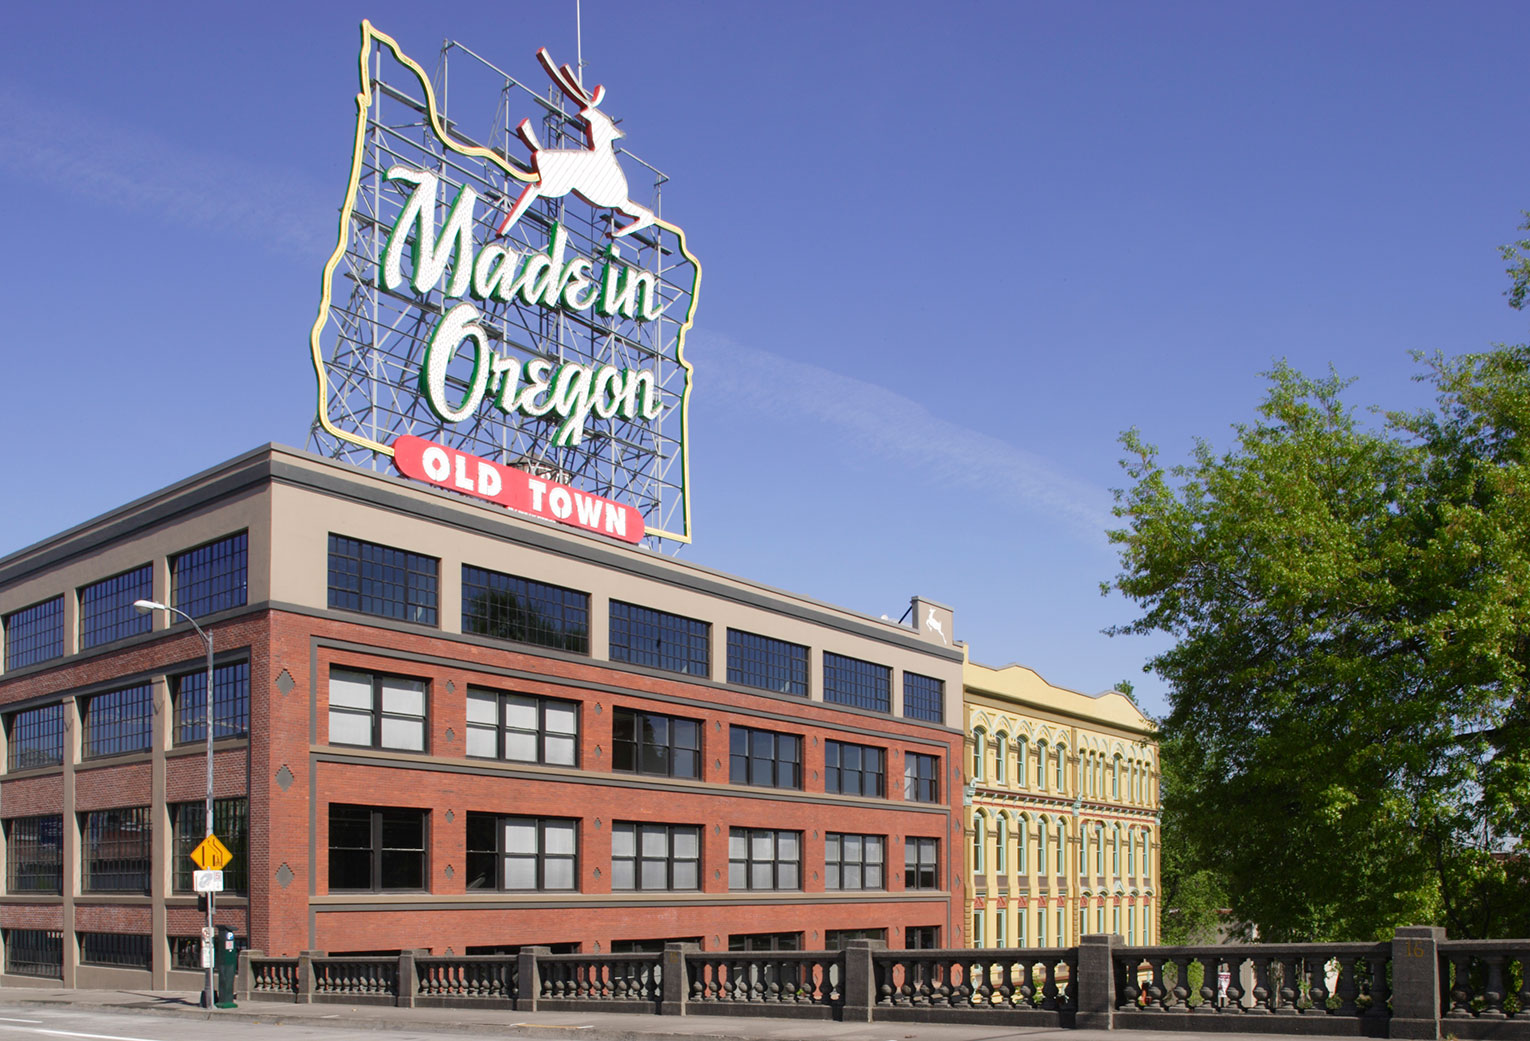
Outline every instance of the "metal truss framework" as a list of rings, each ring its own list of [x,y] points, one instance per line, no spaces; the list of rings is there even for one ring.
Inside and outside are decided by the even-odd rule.
[[[699,275],[677,228],[664,221],[615,240],[609,234],[624,217],[573,196],[538,199],[502,238],[495,228],[534,174],[514,127],[525,117],[540,125],[540,139],[547,147],[584,148],[584,125],[552,87],[541,95],[457,42],[445,43],[432,88],[400,52],[374,41],[370,27],[364,27],[363,75],[370,77],[370,102],[361,116],[359,170],[329,288],[329,305],[313,340],[322,412],[310,427],[309,448],[316,453],[374,470],[387,465],[379,448],[408,433],[630,504],[645,517],[649,547],[672,552],[690,541],[686,447],[690,370],[682,354]],[[621,262],[656,274],[663,314],[649,321],[494,300],[477,302],[493,350],[523,363],[538,358],[653,372],[662,409],[657,420],[589,417],[582,444],[554,447],[555,416],[537,419],[499,410],[489,402],[462,422],[447,425],[429,409],[417,386],[427,341],[437,320],[452,303],[438,288],[417,296],[407,282],[389,291],[378,276],[385,245],[412,186],[385,180],[387,169],[399,164],[436,173],[443,184],[434,218],[439,227],[459,186],[468,185],[481,197],[472,232],[477,247],[494,241],[524,255],[545,250],[555,221],[568,235],[568,253],[601,261],[611,250]],[[498,99],[486,145],[465,135],[445,107],[455,61],[460,80],[498,82]],[[629,153],[621,152],[633,197],[661,216],[661,188],[668,177]],[[459,354],[448,369],[448,391],[460,399],[472,374],[472,361]],[[523,177],[518,180],[485,154],[489,152]],[[444,142],[434,127],[445,126],[452,142]],[[651,175],[651,187],[638,184],[638,173]]]

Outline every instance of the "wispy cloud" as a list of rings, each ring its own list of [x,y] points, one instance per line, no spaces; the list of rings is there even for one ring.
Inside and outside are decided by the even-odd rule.
[[[325,252],[333,245],[325,230],[334,226],[339,189],[326,190],[288,170],[264,165],[245,156],[232,156],[179,144],[142,127],[124,127],[81,109],[52,103],[13,85],[0,84],[0,171],[11,177],[128,212],[147,213],[192,230],[221,232],[277,252]]]
[[[938,417],[924,405],[883,386],[741,344],[727,337],[698,331],[692,336],[688,356],[703,359],[697,367],[710,395],[727,399],[761,414],[809,421],[833,428],[863,451],[938,475],[941,480],[1058,520],[1083,542],[1103,547],[1103,531],[1115,523],[1109,512],[1108,491],[1064,475],[1040,457],[993,436]]]

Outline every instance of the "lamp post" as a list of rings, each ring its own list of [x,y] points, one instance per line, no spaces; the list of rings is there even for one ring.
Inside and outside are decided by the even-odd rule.
[[[205,698],[206,764],[205,834],[210,837],[214,832],[213,804],[214,798],[213,767],[214,713],[213,703],[214,687],[214,649],[212,633],[203,630],[191,616],[180,610],[155,601],[140,599],[132,605],[140,612],[162,611],[179,616],[189,622],[206,644],[206,675]],[[216,1007],[212,950],[208,950],[204,1004],[210,1011]],[[211,938],[214,919],[214,893],[210,891],[206,893],[206,934]],[[210,949],[215,940],[209,939],[204,941]]]

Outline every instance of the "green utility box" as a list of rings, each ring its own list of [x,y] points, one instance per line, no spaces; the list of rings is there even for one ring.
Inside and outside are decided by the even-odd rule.
[[[237,1008],[234,998],[238,956],[236,947],[234,930],[226,926],[216,926],[214,943],[213,962],[216,992],[215,1003],[217,1008]]]

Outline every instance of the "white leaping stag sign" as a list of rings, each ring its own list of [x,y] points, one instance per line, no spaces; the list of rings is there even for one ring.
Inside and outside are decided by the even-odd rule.
[[[629,199],[627,181],[615,154],[613,142],[624,135],[607,114],[598,110],[605,93],[603,84],[586,93],[568,64],[557,67],[544,47],[536,55],[549,76],[567,97],[580,106],[579,115],[584,123],[590,144],[588,149],[542,149],[529,119],[521,121],[516,132],[533,152],[532,164],[538,179],[528,183],[497,231],[502,236],[538,197],[559,198],[571,191],[593,206],[613,208],[635,219],[614,231],[613,237],[623,236],[655,223],[655,212]]]

